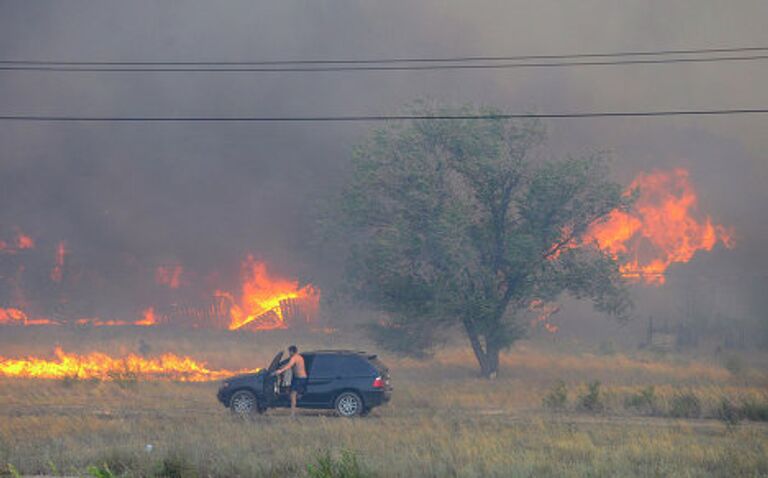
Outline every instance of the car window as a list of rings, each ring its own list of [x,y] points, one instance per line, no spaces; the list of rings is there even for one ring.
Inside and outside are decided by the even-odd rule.
[[[387,372],[388,368],[377,358],[371,358],[373,359],[369,359],[369,363],[371,363],[375,369],[381,373]]]
[[[374,374],[374,369],[366,360],[361,357],[351,356],[343,356],[345,357],[340,357],[339,366],[341,373],[346,376],[368,376]]]
[[[268,368],[269,371],[273,371],[277,369],[279,367],[283,354],[282,350],[276,354]]]
[[[336,372],[336,357],[332,355],[325,355],[319,354],[314,357],[309,374],[313,377],[328,377],[335,376]]]

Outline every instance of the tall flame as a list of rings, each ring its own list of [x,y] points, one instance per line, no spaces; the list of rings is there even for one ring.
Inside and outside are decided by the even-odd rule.
[[[700,221],[693,216],[698,204],[698,197],[685,169],[678,168],[670,171],[655,171],[641,174],[631,183],[627,194],[639,189],[639,196],[631,211],[625,212],[618,210],[611,211],[607,219],[591,226],[584,237],[585,242],[595,241],[599,247],[616,257],[626,258],[620,267],[625,276],[639,279],[649,284],[662,285],[665,281],[664,273],[671,264],[688,262],[699,250],[710,251],[718,242],[729,248],[734,246],[732,231],[721,225],[714,224],[709,216]]]
[[[270,275],[265,264],[255,260],[250,254],[242,264],[242,276],[243,280],[240,300],[236,301],[233,295],[227,292],[217,291],[216,295],[230,300],[230,330],[235,330],[252,323],[261,328],[282,328],[286,326],[281,304],[285,301],[291,299],[303,299],[316,304],[319,299],[319,292],[310,285],[300,287],[298,281],[280,278]]]
[[[134,325],[143,326],[150,326],[157,325],[157,319],[155,315],[154,307],[149,307],[143,311],[142,316],[143,316],[141,320],[135,322]]]
[[[257,372],[258,368],[235,371],[222,369],[217,370],[211,369],[204,363],[187,356],[178,356],[170,352],[154,358],[145,358],[131,353],[123,358],[117,358],[98,352],[81,355],[65,352],[57,347],[54,352],[56,358],[51,360],[35,357],[16,359],[0,357],[0,376],[28,378],[44,378],[48,379],[61,378],[97,379],[108,380],[128,375],[143,379],[166,380],[197,382],[215,380],[236,374]]]

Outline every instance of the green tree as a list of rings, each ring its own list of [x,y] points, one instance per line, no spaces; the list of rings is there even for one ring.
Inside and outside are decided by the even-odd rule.
[[[355,151],[349,183],[342,196],[341,209],[349,256],[346,279],[354,295],[386,313],[387,321],[374,327],[375,337],[384,345],[403,352],[428,351],[439,342],[440,332],[458,326],[466,333],[483,375],[494,378],[498,369],[500,352],[526,333],[522,317],[533,301],[551,301],[563,294],[592,299],[597,309],[625,319],[631,305],[616,261],[593,245],[579,240],[590,224],[603,218],[616,207],[627,207],[629,200],[621,196],[621,187],[609,179],[606,161],[601,155],[547,160],[532,154],[545,137],[539,121],[481,120],[416,120],[394,123],[377,130]],[[494,113],[498,111],[466,107],[462,109],[421,110],[426,114],[453,114]]]

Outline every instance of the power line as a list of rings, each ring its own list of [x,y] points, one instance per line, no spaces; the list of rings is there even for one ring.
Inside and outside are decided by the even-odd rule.
[[[126,72],[136,73],[159,72],[256,72],[260,73],[313,72],[353,72],[376,71],[424,71],[447,70],[473,70],[562,67],[648,65],[657,64],[701,63],[767,60],[768,55],[749,55],[745,56],[724,56],[689,58],[669,58],[579,61],[476,64],[440,64],[414,65],[410,64],[398,65],[334,66],[251,67],[245,66],[207,66],[148,66],[137,67],[50,65],[46,64],[0,65],[0,71],[76,72],[101,72],[105,73]]]
[[[640,117],[705,116],[720,116],[764,114],[768,113],[768,108],[748,108],[742,109],[667,110],[663,111],[603,111],[562,113],[478,114],[469,114],[447,115],[443,114],[389,115],[311,116],[106,116],[32,115],[0,115],[0,121],[35,122],[112,122],[135,123],[140,122],[167,123],[244,122],[273,123],[318,122],[369,122],[415,120],[438,120],[445,121],[468,120],[550,119],[605,118]]]
[[[18,60],[8,59],[0,60],[0,64],[39,65],[125,66],[159,66],[163,65],[194,66],[214,65],[227,66],[240,65],[244,66],[269,65],[294,65],[305,64],[314,65],[331,64],[426,63],[435,62],[440,63],[492,61],[557,60],[587,58],[623,57],[642,56],[685,55],[736,53],[768,51],[768,47],[738,47],[730,48],[677,49],[659,50],[640,50],[608,52],[543,55],[483,56],[433,57],[395,57],[371,59],[332,59],[286,60],[234,61],[166,61],[162,60],[152,61],[65,61],[43,60]]]

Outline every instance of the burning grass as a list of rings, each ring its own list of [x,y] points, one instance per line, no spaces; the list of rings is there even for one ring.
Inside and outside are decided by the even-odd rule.
[[[119,358],[97,352],[82,355],[64,352],[61,348],[57,347],[54,352],[55,358],[51,359],[37,357],[15,358],[7,358],[0,356],[0,376],[23,378],[114,380],[119,381],[143,379],[154,380],[158,379],[196,382],[214,380],[240,373],[254,372],[259,369],[227,370],[212,370],[206,364],[189,357],[181,357],[171,353],[166,353],[154,358],[147,358],[132,354]]]

